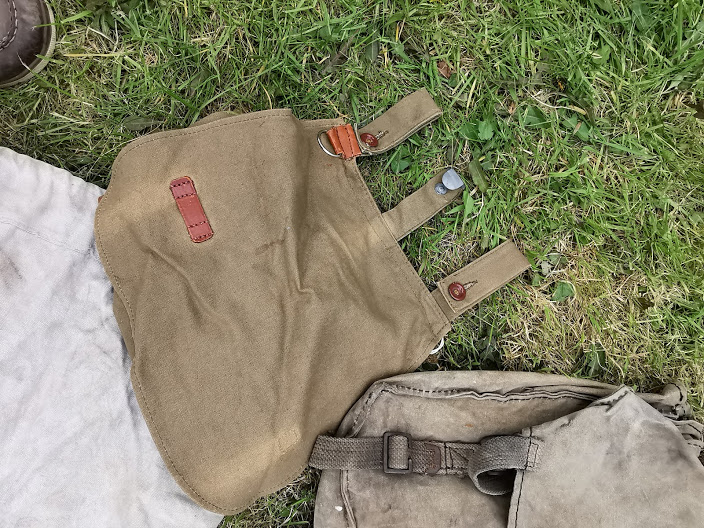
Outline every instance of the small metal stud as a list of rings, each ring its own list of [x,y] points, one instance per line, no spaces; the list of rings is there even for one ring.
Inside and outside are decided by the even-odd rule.
[[[442,183],[441,184],[440,182],[435,185],[434,189],[437,195],[445,195],[448,191],[447,187]]]

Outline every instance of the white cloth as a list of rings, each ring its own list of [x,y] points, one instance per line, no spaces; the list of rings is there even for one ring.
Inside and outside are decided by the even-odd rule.
[[[93,236],[93,217],[101,189],[67,172],[0,147],[0,528],[40,528],[119,528],[215,528],[223,517],[196,506],[176,484],[160,457],[138,408],[129,379],[130,362],[112,312],[112,289],[96,253]]]

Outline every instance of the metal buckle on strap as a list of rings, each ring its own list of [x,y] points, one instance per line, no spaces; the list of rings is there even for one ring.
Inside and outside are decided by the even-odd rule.
[[[386,432],[383,436],[383,472],[389,474],[410,474],[412,471],[412,460],[410,455],[411,443],[412,440],[410,435],[404,433],[394,432]],[[391,468],[389,465],[389,443],[391,437],[403,437],[407,439],[408,453],[408,463],[406,468]]]

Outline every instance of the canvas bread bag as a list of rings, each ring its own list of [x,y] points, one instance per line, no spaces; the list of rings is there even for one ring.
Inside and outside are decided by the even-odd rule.
[[[345,417],[335,437],[322,436],[317,440],[310,464],[323,470],[315,506],[315,528],[428,528],[435,527],[520,528],[696,528],[704,525],[704,467],[700,460],[704,426],[692,420],[684,391],[670,384],[659,394],[635,394],[632,390],[584,380],[544,374],[480,371],[417,373],[402,375],[374,383]]]
[[[374,380],[415,369],[448,332],[451,321],[528,268],[528,263],[512,242],[504,243],[440,282],[431,293],[398,246],[398,241],[454,200],[465,186],[456,171],[445,168],[400,203],[382,215],[357,168],[356,158],[388,151],[442,114],[425,89],[407,97],[360,130],[340,120],[299,121],[290,110],[272,110],[237,116],[216,115],[188,129],[157,133],[137,140],[122,150],[114,165],[110,185],[96,212],[95,229],[99,254],[115,290],[114,310],[133,361],[131,379],[152,435],[175,479],[203,507],[225,514],[238,513],[257,498],[281,488],[297,476],[305,466],[318,433],[335,430],[349,408]]]

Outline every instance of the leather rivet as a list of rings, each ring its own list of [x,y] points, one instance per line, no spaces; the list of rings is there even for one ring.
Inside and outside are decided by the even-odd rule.
[[[435,185],[434,189],[437,195],[445,195],[448,191],[447,187],[442,183],[441,184],[440,182]]]
[[[450,295],[453,299],[457,301],[461,301],[465,299],[466,295],[466,290],[462,284],[457,282],[454,282],[449,285],[448,291]]]
[[[361,134],[360,135],[360,140],[370,147],[374,147],[378,146],[378,138],[372,134],[370,133],[363,133]]]

